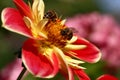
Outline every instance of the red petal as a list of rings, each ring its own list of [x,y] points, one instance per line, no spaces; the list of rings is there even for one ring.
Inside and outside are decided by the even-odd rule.
[[[1,15],[2,19],[2,20],[4,28],[5,28],[11,31],[21,34],[26,36],[31,37],[31,32],[30,31],[23,21],[23,19],[18,10],[17,10],[13,8],[7,8],[3,10],[2,13],[2,17]]]
[[[51,57],[47,57],[41,53],[40,52],[39,48],[40,49],[38,46],[35,45],[41,45],[39,44],[34,40],[30,39],[26,41],[23,46],[22,53],[22,58],[23,62],[25,65],[25,66],[28,70],[29,71],[34,75],[38,77],[46,78],[50,78],[54,76],[55,76],[58,71],[59,67],[58,69],[59,64],[58,66],[58,60],[55,54],[54,53],[50,53],[51,55]]]
[[[101,55],[101,54],[98,48],[97,49],[94,45],[82,38],[79,38],[76,40],[77,41],[72,44],[81,45],[86,45],[86,48],[78,50],[73,50],[71,51],[76,53],[77,54],[72,55],[82,60],[92,63],[96,62],[100,59]]]
[[[90,80],[90,79],[83,70],[79,69],[73,69],[74,73],[78,76],[79,80]]]
[[[54,49],[56,52],[56,54],[59,60],[60,67],[60,71],[66,79],[67,80],[74,80],[73,72],[72,71],[64,57],[65,56],[61,49],[60,49],[56,47],[54,47]]]
[[[14,0],[14,2],[22,15],[25,16],[30,17],[28,18],[32,18],[32,14],[29,6],[24,2],[22,1],[24,0]]]
[[[119,80],[115,77],[107,74],[101,76],[96,80]]]
[[[65,80],[74,80],[73,72],[72,72],[71,68],[64,65],[61,65],[61,67],[60,71],[62,75],[67,79]]]

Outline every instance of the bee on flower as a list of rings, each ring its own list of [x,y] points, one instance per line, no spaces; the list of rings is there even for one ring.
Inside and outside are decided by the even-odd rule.
[[[65,22],[65,20],[61,20],[57,15],[55,11],[48,11],[48,12],[44,14],[44,4],[43,0],[33,0],[33,3],[31,4],[27,4],[22,0],[13,0],[17,8],[5,8],[2,12],[1,16],[3,25],[3,27],[9,30],[23,35],[29,38],[29,39],[25,41],[22,47],[21,56],[22,54],[22,61],[28,71],[37,77],[46,78],[51,78],[53,77],[59,72],[65,76],[66,80],[74,80],[74,75],[77,75],[80,80],[90,80],[90,79],[83,70],[86,69],[79,64],[83,64],[85,62],[94,63],[100,60],[101,54],[98,48],[86,40],[80,37],[78,37],[73,33],[71,29],[70,29],[64,24]]]

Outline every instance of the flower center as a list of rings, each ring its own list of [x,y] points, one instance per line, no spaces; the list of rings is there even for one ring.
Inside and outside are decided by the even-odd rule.
[[[45,30],[47,33],[48,38],[47,41],[52,44],[56,46],[60,46],[63,47],[66,43],[67,39],[62,36],[61,34],[61,30],[65,28],[65,26],[61,25],[60,22],[53,22],[51,21],[46,25]]]
[[[47,35],[48,38],[46,39],[47,43],[49,43],[51,45],[59,46],[60,47],[64,47],[66,44],[67,40],[70,40],[71,39],[73,34],[72,35],[72,31],[68,29],[65,25],[62,25],[60,20],[58,19],[55,20],[57,21],[49,21],[46,25],[44,29],[46,31]]]

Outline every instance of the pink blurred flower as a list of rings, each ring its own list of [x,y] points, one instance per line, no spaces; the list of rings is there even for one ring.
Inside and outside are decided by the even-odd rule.
[[[16,59],[16,60],[9,64],[3,69],[1,70],[0,75],[0,80],[16,80],[19,75],[21,72],[23,68],[22,66],[22,62],[21,59]]]
[[[66,24],[66,25],[75,29],[76,34],[78,34],[78,35],[83,37],[89,40],[95,44],[101,49],[103,54],[102,55],[102,59],[105,60],[111,65],[115,67],[120,67],[120,41],[119,43],[120,37],[120,27],[117,23],[113,18],[112,16],[108,15],[102,15],[98,13],[94,12],[96,13],[86,14],[84,15],[80,14],[73,17],[67,19]]]

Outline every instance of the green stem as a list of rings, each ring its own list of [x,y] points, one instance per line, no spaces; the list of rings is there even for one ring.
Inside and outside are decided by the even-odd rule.
[[[24,67],[17,79],[17,80],[21,80],[25,72],[26,72],[26,68]]]

